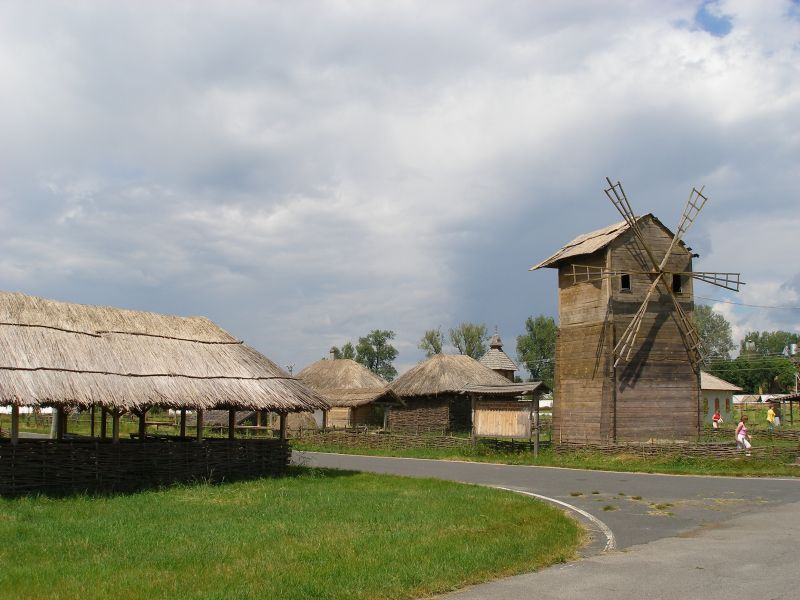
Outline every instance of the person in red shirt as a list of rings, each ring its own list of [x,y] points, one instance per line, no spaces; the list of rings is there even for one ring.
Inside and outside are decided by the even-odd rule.
[[[719,428],[719,424],[723,422],[719,409],[716,409],[714,414],[712,417],[712,425],[714,429],[718,429]]]

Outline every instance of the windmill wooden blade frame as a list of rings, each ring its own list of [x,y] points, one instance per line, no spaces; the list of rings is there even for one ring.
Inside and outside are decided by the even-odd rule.
[[[740,291],[740,286],[747,285],[740,278],[740,273],[718,272],[700,272],[695,271],[691,272],[678,272],[674,274],[691,277],[697,280],[712,284],[736,292]]]
[[[629,360],[637,337],[646,313],[649,302],[661,279],[660,274],[652,283],[641,305],[623,333],[613,351],[617,357],[615,361],[614,366],[616,367],[621,360]]]
[[[604,192],[626,222],[634,234],[635,238],[650,260],[655,268],[657,265],[653,254],[646,242],[640,230],[636,217],[619,180],[615,185],[611,182],[610,178],[606,177],[609,187]]]
[[[606,269],[605,267],[571,264],[572,272],[565,273],[565,277],[571,278],[573,283],[593,282],[602,280],[610,277],[635,274],[646,275],[652,275],[652,272],[642,271],[638,271]]]

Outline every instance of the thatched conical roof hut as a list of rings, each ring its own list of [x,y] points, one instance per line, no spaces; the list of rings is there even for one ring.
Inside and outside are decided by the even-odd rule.
[[[115,410],[139,410],[154,406],[207,409],[216,408],[266,410],[286,413],[329,408],[324,398],[285,372],[266,357],[203,317],[179,317],[146,312],[54,301],[12,292],[0,292],[0,404],[69,406],[86,407],[96,405]]]
[[[383,415],[374,409],[377,405],[393,404],[399,402],[397,395],[388,387],[386,381],[352,359],[320,359],[302,370],[297,376],[301,381],[322,395],[332,408],[328,416],[327,424],[334,426],[351,426],[380,423]]]
[[[484,366],[469,356],[437,354],[412,368],[388,386],[406,403],[405,407],[394,407],[389,411],[388,426],[394,431],[421,432],[438,432],[467,430],[471,429],[471,416],[470,395],[489,395],[514,396],[524,392],[501,375]]]
[[[412,368],[396,380],[390,384],[391,389],[400,397],[421,397],[463,393],[467,387],[476,385],[487,386],[504,386],[508,384],[508,380],[467,355],[455,355],[437,354]]]

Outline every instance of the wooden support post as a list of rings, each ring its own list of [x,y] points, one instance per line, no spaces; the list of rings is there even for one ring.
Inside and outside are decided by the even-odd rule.
[[[56,432],[55,432],[57,440],[63,440],[64,434],[66,431],[66,416],[63,407],[57,406],[54,415],[55,420],[56,418]]]
[[[235,437],[236,415],[236,411],[229,408],[228,423],[228,439],[233,440]]]
[[[261,421],[262,411],[260,410],[256,410],[255,413],[255,424],[256,428],[261,426]]]
[[[19,438],[19,407],[17,404],[13,404],[11,410],[11,444],[15,445],[18,444]]]
[[[286,441],[287,437],[287,417],[288,417],[287,413],[280,413],[280,441]]]
[[[180,412],[180,437],[182,438],[186,437],[186,409],[181,407]]]
[[[139,441],[144,443],[146,432],[146,417],[147,409],[143,409],[139,412],[138,433]]]
[[[534,419],[533,423],[534,431],[534,445],[533,447],[534,457],[538,457],[540,444],[540,414],[539,395],[534,391],[533,398]]]
[[[476,399],[474,395],[470,395],[471,409],[471,443],[473,447],[476,443],[475,420],[476,404]]]
[[[328,422],[329,412],[328,410],[323,410],[322,419],[322,429],[323,433],[327,431],[328,426]]]
[[[90,438],[95,439],[95,429],[96,405],[92,404],[90,411]]]
[[[204,420],[203,410],[198,408],[196,411],[197,422],[196,423],[196,441],[201,442],[203,438]]]
[[[107,439],[107,418],[108,412],[105,407],[101,407],[100,435],[100,439]]]
[[[118,409],[114,409],[111,411],[112,417],[112,443],[119,443],[120,439],[120,418],[121,414]]]

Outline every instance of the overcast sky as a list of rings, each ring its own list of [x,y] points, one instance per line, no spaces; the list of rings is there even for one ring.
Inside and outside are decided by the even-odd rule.
[[[376,2],[2,2],[0,11],[0,288],[63,300],[187,315],[204,314],[280,363],[299,369],[325,355],[329,347],[378,328],[395,330],[401,372],[422,357],[415,344],[425,329],[471,321],[497,325],[510,355],[529,315],[557,315],[555,273],[526,270],[575,236],[620,220],[603,193],[605,175],[621,180],[638,214],[652,212],[673,228],[692,185],[705,185],[710,201],[686,239],[701,255],[696,270],[740,271],[748,284],[739,295],[698,283],[697,296],[761,305],[800,306],[800,187],[800,3],[787,1],[653,2],[432,1]],[[749,329],[800,328],[800,310],[772,310],[715,304],[732,321],[737,338]]]

